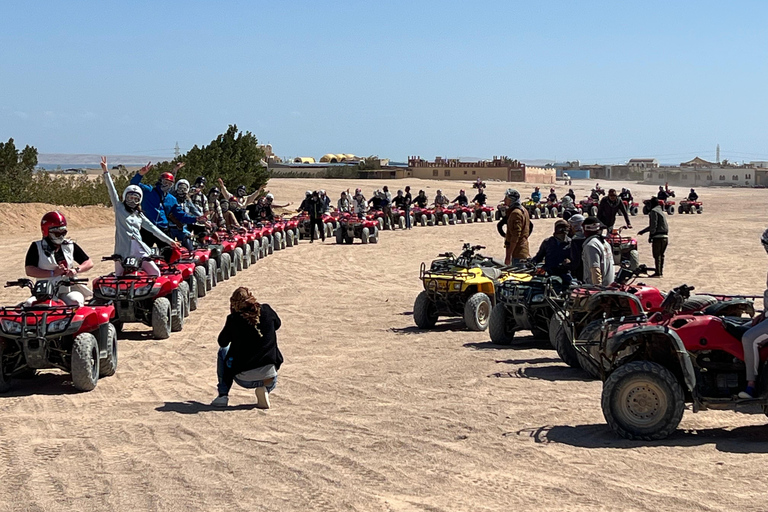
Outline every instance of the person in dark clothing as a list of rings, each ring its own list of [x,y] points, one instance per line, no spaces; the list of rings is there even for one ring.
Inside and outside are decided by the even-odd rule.
[[[562,277],[565,285],[569,285],[571,281],[570,270],[570,244],[571,240],[568,236],[570,226],[568,222],[559,218],[555,223],[554,228],[553,236],[543,240],[537,253],[532,259],[537,264],[543,261],[545,270],[548,274]]]
[[[217,359],[218,397],[212,401],[212,406],[225,407],[228,403],[228,394],[234,381],[246,389],[254,389],[258,401],[256,407],[262,409],[270,409],[269,393],[273,391],[277,383],[277,373],[283,362],[283,357],[278,347],[276,332],[281,326],[281,320],[273,309],[267,304],[260,304],[246,287],[238,287],[230,298],[230,313],[218,338],[219,349]]]
[[[665,215],[658,198],[651,198],[648,204],[650,209],[649,214],[649,226],[638,232],[639,235],[649,232],[649,241],[652,245],[652,252],[654,259],[656,269],[656,273],[652,277],[662,277],[666,250],[668,245],[668,224]]]
[[[309,230],[311,234],[310,243],[313,243],[315,239],[314,233],[314,229],[316,226],[324,243],[325,241],[325,225],[322,218],[324,211],[324,204],[317,191],[312,193],[308,206],[308,212],[310,220]]]
[[[305,197],[301,203],[298,209],[300,211],[306,212],[308,213],[309,212],[309,208],[312,195],[312,191],[308,190],[305,193]]]
[[[665,190],[663,186],[659,186],[659,190],[657,194],[657,199],[665,201],[668,199],[669,195],[667,191]]]
[[[575,205],[576,201],[576,196],[573,190],[574,189],[569,189],[568,193],[565,195],[571,198]]]
[[[483,188],[479,188],[477,193],[474,197],[472,201],[473,203],[481,205],[485,205],[487,200],[487,197],[485,193]]]
[[[405,216],[406,224],[406,229],[410,229],[412,228],[410,211],[413,198],[410,191],[410,186],[405,186],[405,192],[404,196],[405,200],[405,203],[403,207]]]
[[[583,245],[586,239],[582,225],[585,219],[583,215],[576,214],[567,219],[570,226],[570,235],[571,239],[570,248],[570,266],[571,276],[576,276],[580,281],[583,277],[583,262],[582,257],[583,249]]]
[[[464,190],[462,189],[459,194],[452,202],[453,203],[457,203],[461,206],[467,206],[469,201],[467,196],[466,195]]]
[[[600,221],[607,229],[607,233],[611,233],[615,222],[616,214],[621,213],[626,221],[626,227],[631,229],[631,224],[626,206],[624,204],[619,198],[615,189],[609,189],[607,196],[602,198],[599,204],[598,209],[597,217]]]
[[[693,188],[691,188],[687,198],[688,200],[693,202],[697,201],[699,196],[698,195]]]
[[[376,190],[371,198],[368,202],[371,210],[381,210],[383,206],[382,194],[380,190]]]
[[[413,202],[420,208],[426,208],[428,201],[428,199],[424,191],[425,190],[420,190]]]
[[[630,190],[626,188],[622,188],[622,190],[619,196],[619,197],[622,201],[626,202],[631,205],[632,204],[634,200],[632,195],[631,190]]]
[[[550,193],[547,198],[548,202],[551,203],[556,203],[558,200],[558,198],[554,188],[550,188]]]

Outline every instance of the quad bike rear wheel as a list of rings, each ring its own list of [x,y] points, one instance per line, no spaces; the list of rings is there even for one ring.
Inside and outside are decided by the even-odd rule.
[[[556,351],[559,356],[569,367],[581,369],[581,364],[580,364],[576,348],[573,344],[567,331],[568,326],[558,315],[554,315],[550,321],[550,334],[553,330],[553,322],[556,322],[554,329],[555,334],[554,341]]]
[[[404,216],[400,216],[398,219],[398,225],[401,230],[407,229],[406,228],[406,220]]]
[[[116,371],[118,360],[117,333],[114,324],[108,324],[106,346],[106,353],[105,357],[101,358],[99,364],[99,376],[100,378],[114,375]]]
[[[630,211],[632,216],[636,216],[638,214],[638,210],[639,210],[637,206],[632,206]]]
[[[293,247],[294,243],[294,235],[292,230],[289,230],[285,232],[286,238],[286,246],[289,248]]]
[[[586,355],[581,350],[576,350],[576,354],[580,367],[592,377],[596,379],[601,379],[601,371],[595,360]],[[602,318],[591,322],[585,326],[579,335],[579,339],[592,340],[599,339],[600,331],[603,323]]]
[[[276,233],[273,233],[273,247],[275,251],[278,251],[282,249],[282,233],[278,232],[274,232]]]
[[[374,228],[374,232],[372,236],[371,234],[370,241],[372,243],[378,243],[379,239],[379,235],[380,231],[375,227]]]
[[[366,227],[362,229],[361,238],[361,242],[364,244],[368,244],[369,242],[370,233],[369,228]]]
[[[443,214],[442,217],[442,222],[443,226],[447,226],[449,223],[449,217],[447,214]]]
[[[489,321],[488,328],[490,336],[492,342],[499,345],[510,345],[514,343],[515,330],[514,328],[515,324],[514,320],[507,310],[505,304],[498,304],[492,309]]]
[[[171,305],[169,300],[165,297],[156,298],[153,304],[151,318],[152,329],[154,338],[160,340],[169,338],[172,329],[171,322]]]
[[[94,335],[90,333],[81,333],[74,339],[71,356],[71,374],[73,386],[80,391],[90,391],[94,389],[98,382],[100,370],[100,364],[99,349],[97,341]]]
[[[215,259],[212,258],[208,260],[206,267],[206,291],[211,291],[218,283],[218,267]]]
[[[596,217],[598,212],[598,207],[596,206],[592,206],[590,210],[590,212],[591,216]]]
[[[207,279],[206,268],[200,265],[195,267],[194,274],[194,278],[197,282],[198,297],[205,297],[207,293]]]
[[[243,249],[241,247],[237,247],[234,251],[235,266],[238,273],[239,272],[243,271],[244,267],[243,261],[244,257]]]
[[[274,234],[266,238],[268,238],[268,247],[267,245],[268,254],[273,254],[275,249],[275,238]],[[315,231],[317,234],[317,239],[319,239],[320,238],[319,231],[315,225]]]
[[[461,216],[461,220],[462,224],[467,224],[468,220],[468,216],[467,216],[466,212],[462,212]]]
[[[422,227],[426,226],[427,222],[427,218],[425,214],[422,214],[420,218],[420,223]]]
[[[260,256],[261,258],[265,258],[269,253],[269,242],[268,237],[263,237],[261,241],[261,251]]]
[[[242,266],[244,270],[248,268],[251,264],[251,249],[250,244],[245,244],[243,248],[243,251]]]
[[[477,331],[485,331],[488,327],[489,320],[492,308],[492,303],[489,297],[484,293],[478,292],[471,296],[466,302],[464,310],[464,319],[465,323],[470,330]]]
[[[344,243],[344,233],[341,227],[337,228],[335,233],[336,243],[340,245]]]
[[[173,292],[171,296],[172,298],[171,303],[172,307],[171,314],[171,332],[178,332],[182,330],[185,322],[185,307],[186,303],[184,294],[188,292],[187,284],[183,282],[179,284],[178,289]]]
[[[413,313],[415,325],[421,329],[429,329],[435,326],[438,319],[438,312],[435,304],[430,300],[426,291],[421,291],[414,302]]]
[[[667,213],[669,215],[674,215],[675,211],[674,206],[672,205],[667,205],[667,209],[666,207]]]
[[[193,274],[186,282],[189,291],[188,300],[188,311],[192,312],[196,310],[198,305],[198,297],[197,280]]]
[[[540,217],[540,211],[538,208],[534,208],[533,211],[533,218],[535,219],[539,219]]]
[[[483,212],[482,210],[481,215],[482,222],[486,222],[489,220],[488,217],[487,213],[484,210]]]
[[[666,368],[656,363],[648,361],[636,361],[621,366],[612,373],[604,383],[601,404],[604,416],[609,426],[620,436],[628,439],[655,440],[664,439],[674,432],[681,421],[684,409],[683,391],[676,377]]]

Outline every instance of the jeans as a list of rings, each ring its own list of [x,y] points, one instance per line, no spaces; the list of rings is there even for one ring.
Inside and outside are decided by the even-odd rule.
[[[652,241],[652,252],[656,269],[656,273],[659,275],[663,275],[664,259],[664,255],[667,248],[668,242],[668,238],[653,238]]]
[[[321,218],[310,218],[310,223],[309,227],[310,231],[310,241],[315,240],[314,235],[314,227],[317,226],[321,239],[325,242],[325,224]]]
[[[406,229],[411,229],[411,216],[410,209],[411,208],[407,207],[404,210],[405,219],[406,225]]]
[[[266,387],[267,392],[270,393],[275,389],[277,382],[277,376],[273,377],[271,384],[265,386],[264,380],[248,381],[244,381],[235,377],[231,379],[224,378],[224,368],[232,363],[227,357],[230,346],[219,348],[217,359],[217,372],[218,382],[217,387],[219,396],[223,396],[228,395],[234,381],[239,385],[247,389],[254,389],[260,387]]]

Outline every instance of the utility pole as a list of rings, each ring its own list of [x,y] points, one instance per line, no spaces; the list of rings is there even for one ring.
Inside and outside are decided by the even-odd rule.
[[[175,159],[176,157],[177,159],[180,155],[180,148],[177,140],[174,150]]]
[[[720,148],[719,144],[717,144],[716,151],[716,161],[719,165],[720,163]]]

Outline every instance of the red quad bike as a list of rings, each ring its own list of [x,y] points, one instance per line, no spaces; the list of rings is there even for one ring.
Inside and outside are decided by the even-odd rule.
[[[405,211],[399,208],[393,207],[392,210],[393,221],[393,225],[401,229],[406,229],[406,222]]]
[[[474,203],[474,209],[473,222],[489,222],[492,220],[494,213],[494,209],[491,207],[486,205],[482,205],[478,203]]]
[[[237,257],[241,257],[242,249],[238,248],[238,241],[236,237],[224,230],[220,230],[215,234],[217,242],[221,245],[221,253],[220,260],[218,264],[218,281],[227,280],[237,274],[236,261]]]
[[[298,221],[294,219],[286,219],[283,217],[276,216],[275,219],[281,221],[285,223],[285,232],[287,236],[287,247],[292,247],[299,244],[300,235],[298,225]],[[337,215],[333,217],[334,219],[334,227],[338,222],[338,217]]]
[[[588,197],[582,200],[581,200],[577,208],[577,211],[580,207],[581,213],[585,213],[590,216],[597,216],[599,201]]]
[[[78,391],[89,391],[95,388],[100,377],[115,375],[118,360],[116,331],[110,320],[114,315],[114,309],[110,302],[102,304],[93,301],[82,307],[67,305],[56,297],[59,286],[69,286],[79,283],[86,283],[87,279],[66,278],[54,283],[43,280],[33,283],[29,278],[6,282],[6,287],[26,287],[32,290],[34,300],[11,307],[0,308],[0,392],[9,391],[11,378],[33,378],[38,369],[57,368],[70,373],[73,385]]]
[[[151,327],[154,339],[167,339],[172,332],[180,331],[184,324],[185,308],[188,299],[185,295],[186,286],[181,272],[177,269],[169,268],[158,277],[148,275],[141,268],[142,261],[155,260],[156,258],[141,259],[133,257],[121,258],[118,254],[103,258],[102,261],[121,261],[125,274],[117,277],[114,272],[94,279],[93,286],[95,299],[102,301],[113,301],[115,316],[113,323],[118,333],[125,323],[139,322]]]
[[[311,240],[312,236],[310,233],[310,219],[308,214],[303,213],[293,219],[296,220],[300,235],[300,239]],[[316,225],[314,228],[314,235],[315,239],[320,239],[321,235]]]
[[[703,204],[699,201],[690,201],[685,199],[680,201],[678,208],[678,213],[683,214],[701,214],[703,211]]]
[[[447,207],[438,205],[434,209],[434,213],[436,221],[436,224],[441,224],[445,226],[450,224],[454,224],[456,219],[455,214],[452,209],[450,209]]]
[[[272,249],[273,251],[285,249],[287,246],[286,236],[284,231],[285,225],[281,222],[277,222],[271,223],[267,222],[262,225],[268,230],[271,229],[272,243]]]
[[[385,226],[385,213],[381,210],[375,210],[371,209],[366,216],[366,220],[373,221],[377,223],[379,230],[383,230]]]
[[[549,329],[550,341],[563,361],[571,367],[583,369],[595,377],[600,377],[594,367],[583,356],[583,351],[576,350],[574,341],[589,339],[599,330],[605,318],[620,318],[661,311],[665,295],[657,288],[635,280],[655,270],[640,264],[633,272],[623,267],[619,270],[614,283],[607,287],[584,285],[573,287],[561,310],[556,310],[550,322]],[[723,315],[753,309],[752,303],[740,297],[729,297],[721,295],[694,295],[686,298],[681,307],[686,312],[704,311],[713,314]]]
[[[562,207],[561,202],[548,202],[543,206],[544,211],[548,211],[549,217],[554,218],[561,217],[564,210]]]
[[[457,203],[453,207],[452,209],[455,220],[454,221],[455,224],[460,222],[463,224],[471,223],[474,211],[473,212],[473,208],[468,205],[467,206],[463,206]]]
[[[212,286],[216,286],[220,282],[230,278],[230,273],[231,261],[230,248],[231,242],[224,242],[220,237],[220,232],[213,232],[203,238],[203,243],[211,252],[207,268],[207,274]],[[225,244],[229,248],[225,252]]]
[[[630,203],[627,201],[622,200],[623,203],[628,212],[631,216],[636,216],[639,210],[639,203],[635,202],[634,201]]]
[[[415,206],[411,208],[411,223],[414,227],[417,223],[422,226],[433,225],[433,211],[428,209]]]
[[[614,230],[609,234],[605,238],[612,248],[614,259],[614,263],[618,266],[623,266],[633,271],[640,265],[637,239],[630,236],[621,236],[621,232],[624,228],[622,227]]]
[[[508,207],[502,202],[497,205],[494,217],[496,221],[500,220],[507,215]],[[528,209],[530,218],[534,218],[532,209],[528,208],[524,201],[523,205]],[[471,212],[474,213],[474,210]]]
[[[182,262],[191,262],[195,264],[194,275],[196,282],[197,295],[192,294],[192,286],[190,283],[190,308],[193,312],[197,306],[197,301],[195,297],[200,298],[205,297],[212,287],[216,285],[216,263],[213,254],[214,249],[207,247],[198,247],[191,251],[184,249],[181,250],[181,258]]]
[[[322,220],[325,226],[325,235],[328,239],[328,237],[332,237],[335,231],[338,226],[338,221],[337,217],[331,214],[323,214]]]
[[[378,224],[375,220],[362,219],[356,215],[340,217],[339,227],[335,230],[336,244],[342,244],[344,243],[351,244],[355,238],[360,238],[362,244],[377,243],[379,235]]]
[[[157,265],[163,275],[173,275],[178,272],[181,273],[182,281],[179,286],[185,301],[183,309],[185,318],[188,317],[190,312],[197,309],[198,287],[198,281],[195,272],[197,267],[193,258],[184,258],[184,252],[180,251],[181,257],[173,262],[172,264],[168,264],[165,259],[154,259]]]
[[[261,254],[261,244],[262,232],[261,227],[257,224],[246,230],[241,234],[245,237],[247,247],[246,254],[244,252],[244,264],[245,268],[257,262]]]
[[[664,200],[658,199],[659,203],[663,211],[665,211],[669,215],[673,215],[675,212],[675,201],[668,200]],[[649,200],[645,200],[643,208],[643,214],[648,215],[650,211]]]
[[[709,409],[739,411],[749,413],[768,413],[768,347],[761,347],[756,398],[740,399],[737,394],[746,387],[746,374],[741,337],[752,325],[753,306],[742,299],[739,307],[727,302],[717,311],[684,312],[683,305],[694,288],[683,284],[668,293],[659,311],[648,316],[644,314],[604,321],[587,342],[576,342],[577,347],[597,370],[603,381],[601,405],[606,422],[618,435],[630,439],[656,440],[665,438],[675,431],[682,417],[686,403],[691,403],[693,413]]]

